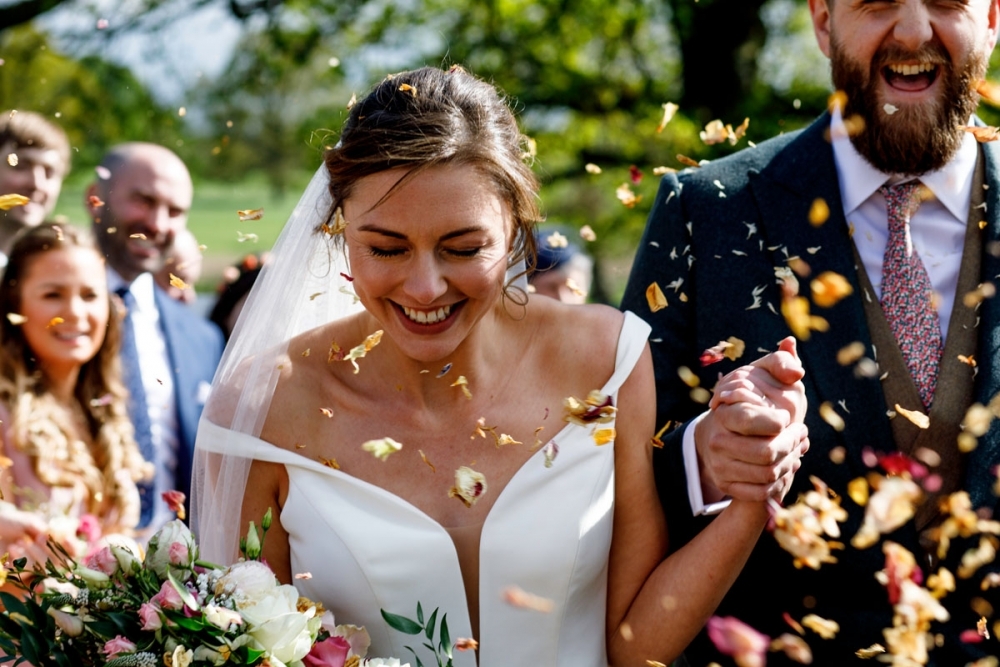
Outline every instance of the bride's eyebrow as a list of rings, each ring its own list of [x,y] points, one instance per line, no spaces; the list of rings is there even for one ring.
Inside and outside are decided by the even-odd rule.
[[[376,224],[365,224],[359,225],[357,229],[361,232],[370,232],[401,240],[408,240],[407,235],[396,231],[387,229]],[[487,231],[487,227],[474,225],[452,231],[445,234],[440,237],[440,241],[445,241],[470,234]]]

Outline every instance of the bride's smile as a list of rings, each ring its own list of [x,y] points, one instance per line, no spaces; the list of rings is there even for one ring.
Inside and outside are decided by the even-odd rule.
[[[474,169],[444,165],[411,172],[401,168],[361,178],[343,205],[348,224],[346,238],[355,292],[386,334],[407,356],[420,361],[436,361],[450,355],[466,339],[482,318],[495,312],[507,270],[509,216],[492,182]]]

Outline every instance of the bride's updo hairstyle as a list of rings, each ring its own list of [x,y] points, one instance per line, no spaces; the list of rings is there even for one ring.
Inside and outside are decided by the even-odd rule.
[[[521,133],[507,101],[494,86],[477,78],[457,65],[446,70],[428,67],[388,76],[363,99],[352,106],[337,145],[326,152],[325,163],[330,179],[330,192],[333,203],[325,224],[333,220],[335,210],[350,196],[354,186],[360,179],[391,169],[403,167],[411,169],[386,196],[426,168],[444,165],[467,165],[478,170],[494,183],[498,195],[507,203],[513,219],[514,237],[508,260],[509,267],[523,260],[530,269],[535,263],[534,227],[541,217],[537,200],[538,182],[528,163],[531,158],[528,139]]]

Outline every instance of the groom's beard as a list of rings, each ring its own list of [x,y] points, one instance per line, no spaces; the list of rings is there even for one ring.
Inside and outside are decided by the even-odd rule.
[[[850,138],[859,153],[883,173],[917,175],[940,169],[952,159],[963,140],[966,127],[979,102],[975,87],[985,74],[987,66],[987,55],[974,51],[957,71],[947,51],[940,45],[929,44],[914,53],[895,47],[883,47],[874,56],[868,71],[850,58],[843,46],[834,36],[831,40],[832,79],[836,89],[847,94],[845,118],[857,114],[864,120],[864,129]],[[890,115],[884,111],[885,101],[880,99],[879,88],[882,68],[893,62],[929,62],[937,64],[939,87],[936,99],[920,103],[898,105],[898,110]]]

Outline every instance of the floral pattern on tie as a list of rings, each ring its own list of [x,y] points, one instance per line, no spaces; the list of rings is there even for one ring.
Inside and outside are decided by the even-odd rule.
[[[933,399],[943,345],[938,315],[932,303],[933,292],[925,266],[912,246],[909,221],[921,201],[923,187],[918,180],[901,184],[881,187],[878,191],[886,198],[889,236],[883,262],[881,306],[925,407],[929,408]]]

